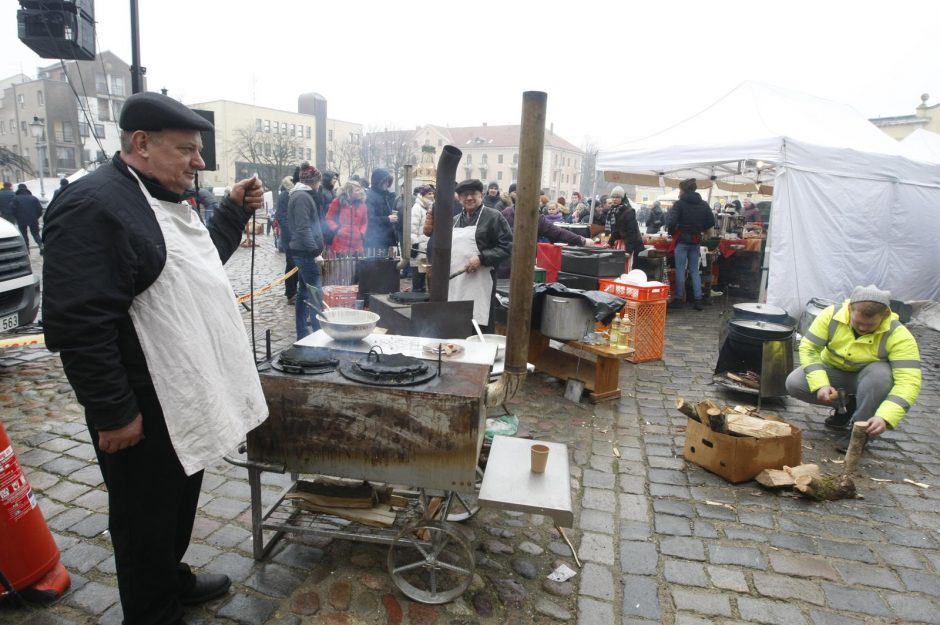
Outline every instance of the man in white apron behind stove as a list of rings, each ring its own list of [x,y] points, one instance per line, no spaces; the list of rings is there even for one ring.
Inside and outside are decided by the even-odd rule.
[[[82,406],[108,492],[110,529],[125,625],[182,623],[182,608],[227,594],[231,582],[225,575],[193,574],[182,559],[190,540],[202,479],[202,469],[214,463],[268,416],[248,338],[222,265],[238,247],[243,229],[253,212],[262,206],[262,184],[254,178],[237,183],[215,212],[208,230],[181,198],[192,185],[196,171],[204,167],[200,131],[213,131],[212,125],[175,100],[155,93],[139,93],[127,98],[120,117],[121,151],[107,164],[64,189],[46,214],[44,233],[45,244],[43,316],[47,347],[60,353],[65,372]]]
[[[473,318],[488,331],[492,331],[492,305],[495,288],[494,271],[502,262],[510,257],[512,252],[512,229],[499,211],[483,205],[483,182],[478,179],[468,179],[458,184],[455,190],[464,209],[455,217],[452,244],[450,275],[459,274],[450,279],[448,294],[449,301],[470,300],[474,301]]]

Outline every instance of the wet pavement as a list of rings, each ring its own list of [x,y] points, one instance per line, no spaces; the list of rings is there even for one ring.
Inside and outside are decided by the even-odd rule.
[[[186,612],[188,623],[295,624],[509,624],[576,623],[580,625],[709,624],[849,625],[867,623],[940,623],[940,438],[936,426],[940,411],[940,334],[913,326],[924,360],[924,391],[903,425],[870,445],[861,462],[856,485],[863,498],[818,504],[764,490],[754,482],[734,485],[682,459],[686,419],[674,409],[675,398],[712,399],[723,405],[753,403],[753,398],[720,389],[711,383],[721,319],[732,303],[721,299],[701,313],[689,309],[668,312],[664,360],[621,367],[622,399],[595,405],[564,400],[564,383],[540,374],[532,375],[508,408],[521,418],[521,435],[568,443],[576,527],[567,532],[579,551],[581,569],[550,520],[542,516],[485,509],[461,526],[476,550],[476,574],[464,595],[450,604],[433,606],[410,601],[391,583],[386,568],[386,546],[288,535],[263,562],[253,560],[247,470],[222,462],[206,471],[193,541],[185,560],[202,570],[226,573],[234,580],[231,594]],[[56,358],[40,346],[0,351],[0,415],[72,577],[72,588],[54,606],[19,609],[0,603],[0,622],[13,625],[121,624],[107,525],[107,502],[81,410]],[[803,429],[803,459],[834,475],[841,470],[833,433],[820,426],[827,411],[790,400],[766,400],[763,411],[776,413]],[[257,300],[253,312],[258,356],[264,353],[265,331],[269,329],[275,351],[293,340],[293,311],[278,287]],[[255,289],[279,276],[284,264],[269,237],[259,236],[254,258]],[[241,247],[226,267],[237,294],[249,291],[252,251]],[[267,472],[262,479],[263,500],[269,503],[289,478]],[[570,582],[552,583],[545,578],[562,561],[579,572]],[[245,326],[250,328],[252,313],[244,309]]]

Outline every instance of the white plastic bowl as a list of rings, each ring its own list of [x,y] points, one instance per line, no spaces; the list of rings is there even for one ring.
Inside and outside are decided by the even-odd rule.
[[[317,316],[320,326],[328,336],[337,341],[357,341],[363,339],[374,331],[380,316],[374,312],[347,308],[333,308]]]
[[[506,336],[493,334],[484,334],[482,343],[496,345],[497,349],[496,360],[498,361],[503,359],[505,355]],[[479,335],[474,335],[466,338],[467,342],[481,342]]]

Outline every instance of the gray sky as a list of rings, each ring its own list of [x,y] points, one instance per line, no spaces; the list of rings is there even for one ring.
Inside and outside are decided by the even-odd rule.
[[[757,80],[850,104],[866,117],[912,114],[923,92],[931,93],[930,105],[940,100],[940,2],[903,0],[879,3],[836,0],[792,0],[774,3],[713,0],[654,2],[580,0],[542,3],[481,0],[464,4],[440,1],[325,3],[297,0],[270,0],[251,4],[218,0],[139,0],[141,56],[151,91],[166,87],[170,95],[187,103],[224,99],[295,111],[298,93],[317,92],[328,98],[328,116],[377,128],[407,128],[428,123],[453,126],[519,124],[523,91],[536,90],[548,92],[548,121],[559,135],[577,145],[608,146],[656,132],[697,112],[746,80]],[[111,50],[130,64],[129,0],[95,0],[99,50]],[[15,37],[14,2],[8,2],[8,35],[0,40],[0,76],[35,72],[36,67],[54,62],[38,58]]]

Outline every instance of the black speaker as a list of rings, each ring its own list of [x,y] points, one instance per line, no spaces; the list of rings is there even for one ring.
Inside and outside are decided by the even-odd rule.
[[[215,131],[201,131],[201,136],[203,144],[201,155],[206,165],[205,170],[209,170],[213,171],[217,170],[215,135]],[[196,113],[214,125],[214,111],[191,109]]]
[[[93,0],[66,0],[62,1],[42,0],[20,0],[22,9],[17,11],[18,36],[21,41],[38,55],[43,58],[79,60],[94,60],[96,56],[94,8]]]

